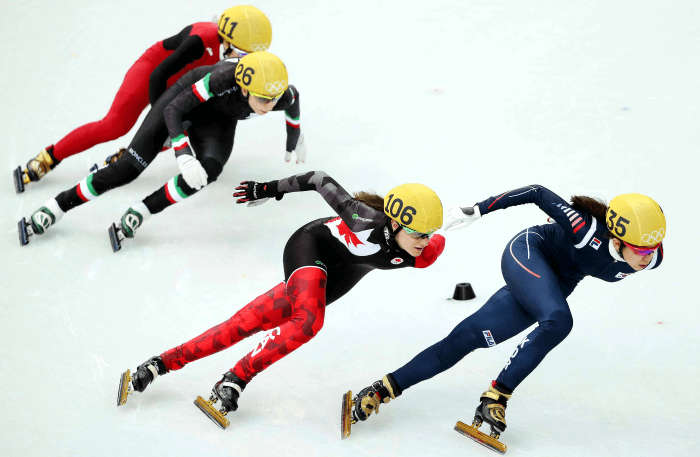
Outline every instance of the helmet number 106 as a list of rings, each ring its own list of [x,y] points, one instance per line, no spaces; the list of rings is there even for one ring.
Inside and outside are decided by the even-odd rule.
[[[399,198],[394,198],[394,194],[390,194],[387,199],[387,202],[384,210],[393,217],[399,219],[403,225],[409,225],[413,221],[413,217],[417,212],[415,208],[408,205],[404,206],[403,201]]]

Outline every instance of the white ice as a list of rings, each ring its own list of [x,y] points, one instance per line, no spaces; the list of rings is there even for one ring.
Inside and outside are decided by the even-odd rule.
[[[230,191],[242,179],[269,180],[312,169],[324,169],[350,190],[385,192],[398,183],[417,181],[433,186],[446,205],[470,203],[521,185],[539,183],[566,197],[582,193],[609,199],[623,192],[643,192],[659,200],[669,221],[663,267],[611,284],[586,278],[570,298],[575,323],[573,331],[517,389],[508,409],[509,428],[503,436],[510,456],[684,456],[697,454],[699,306],[693,270],[697,267],[699,218],[696,206],[700,136],[700,6],[696,1],[590,0],[585,2],[480,0],[388,1],[258,1],[273,23],[272,51],[282,57],[301,93],[302,123],[309,149],[308,164],[283,163],[284,121],[280,113],[240,123],[232,156],[216,185],[151,219],[118,254],[111,253],[105,229],[132,203],[150,194],[178,171],[171,153],[163,154],[137,181],[70,212],[55,228],[23,249],[17,244],[16,221],[85,176],[90,165],[128,143],[134,132],[69,159],[21,196],[14,193],[9,171],[76,127],[104,116],[127,69],[149,45],[198,20],[208,20],[231,4],[224,1],[4,1],[0,19],[3,155],[0,303],[0,456],[440,456],[493,454],[451,430],[457,420],[470,421],[479,395],[498,374],[521,335],[490,350],[475,351],[450,370],[411,388],[341,442],[339,434],[340,395],[349,388],[356,391],[396,368],[445,335],[501,286],[500,257],[507,240],[521,228],[545,222],[545,215],[532,205],[489,215],[467,230],[450,233],[445,253],[431,269],[373,273],[327,310],[324,328],[314,340],[260,374],[245,391],[228,430],[219,430],[191,404],[258,342],[262,334],[157,380],[143,395],[133,395],[125,407],[115,407],[119,373],[216,325],[282,279],[281,252],[289,235],[304,222],[332,213],[316,193],[295,194],[257,208],[235,206]],[[466,303],[445,300],[457,281],[471,281],[479,297]]]

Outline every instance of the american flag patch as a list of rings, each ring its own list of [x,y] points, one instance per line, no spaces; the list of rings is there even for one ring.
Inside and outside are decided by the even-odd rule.
[[[600,240],[595,237],[593,237],[589,244],[593,249],[598,250],[601,244],[601,240]]]

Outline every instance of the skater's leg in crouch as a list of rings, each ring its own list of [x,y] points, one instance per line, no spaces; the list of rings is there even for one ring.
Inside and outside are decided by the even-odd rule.
[[[484,348],[497,344],[510,338],[534,323],[534,319],[519,306],[507,286],[495,293],[481,308],[458,324],[448,336],[421,352],[405,365],[390,374],[398,385],[400,392],[417,383],[430,378],[450,368],[469,353],[478,348]]]
[[[165,365],[168,370],[176,370],[182,368],[188,363],[210,355],[229,347],[246,337],[262,330],[269,330],[289,319],[292,313],[291,306],[286,294],[284,281],[264,294],[258,297],[238,311],[235,315],[226,321],[208,330],[202,334],[183,344],[164,352],[161,356]]]
[[[139,60],[128,70],[107,114],[103,119],[80,126],[72,131],[54,145],[53,154],[59,161],[73,155],[90,148],[97,144],[103,143],[123,136],[134,126],[140,114],[149,105],[148,88],[149,75],[154,70],[154,65],[147,61]]]
[[[407,364],[392,373],[402,390],[449,368],[474,349],[500,343],[510,338],[525,329],[533,323],[538,322],[538,326],[518,347],[515,354],[506,366],[497,380],[499,384],[511,391],[534,369],[548,351],[566,336],[571,327],[571,315],[563,295],[570,293],[571,287],[562,284],[539,249],[540,234],[532,232],[518,235],[507,245],[502,257],[502,270],[507,285],[497,292],[475,313],[464,320],[444,339],[422,352]],[[538,339],[533,346],[530,335]]]
[[[236,125],[231,119],[221,114],[217,116],[212,115],[206,117],[200,116],[193,119],[193,123],[189,130],[189,135],[192,147],[198,159],[207,173],[209,185],[218,178],[232,151]],[[187,185],[181,174],[179,174],[170,180],[162,187],[144,199],[143,203],[149,212],[147,216],[161,212],[170,205],[177,203],[194,194],[196,190]]]
[[[315,266],[307,266],[295,271],[287,281],[287,293],[291,306],[292,315],[288,320],[268,333],[252,352],[239,361],[231,371],[239,378],[247,383],[256,375],[270,365],[307,342],[316,335],[323,325],[326,302],[326,283],[327,277],[325,269]]]
[[[534,370],[547,354],[569,334],[573,325],[573,320],[566,298],[576,284],[565,284],[554,272],[539,248],[540,241],[536,232],[525,232],[515,237],[508,245],[502,259],[502,269],[504,277],[511,290],[512,294],[523,309],[539,323],[518,345],[496,380],[501,385],[513,390]]]

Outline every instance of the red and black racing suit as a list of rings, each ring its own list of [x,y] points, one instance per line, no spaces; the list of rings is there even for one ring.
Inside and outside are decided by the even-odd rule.
[[[314,220],[299,228],[290,238],[285,247],[283,257],[285,280],[245,306],[229,319],[187,342],[164,352],[161,356],[168,371],[179,369],[188,363],[224,349],[261,330],[270,330],[256,347],[230,370],[247,383],[258,373],[311,339],[323,326],[325,307],[345,294],[366,274],[375,269],[387,270],[408,267],[424,268],[432,264],[443,251],[445,240],[442,235],[435,234],[419,257],[414,257],[399,247],[394,240],[389,219],[385,214],[355,199],[332,178],[323,172],[316,171],[289,177],[277,182],[278,190],[284,193],[313,190],[318,191],[338,216]]]
[[[97,145],[123,136],[133,127],[142,111],[150,104],[154,104],[163,92],[188,71],[203,65],[212,65],[220,60],[221,55],[217,24],[212,22],[199,22],[187,26],[177,34],[154,44],[129,68],[107,114],[103,119],[83,125],[75,129],[53,145],[52,155],[59,161]]]

